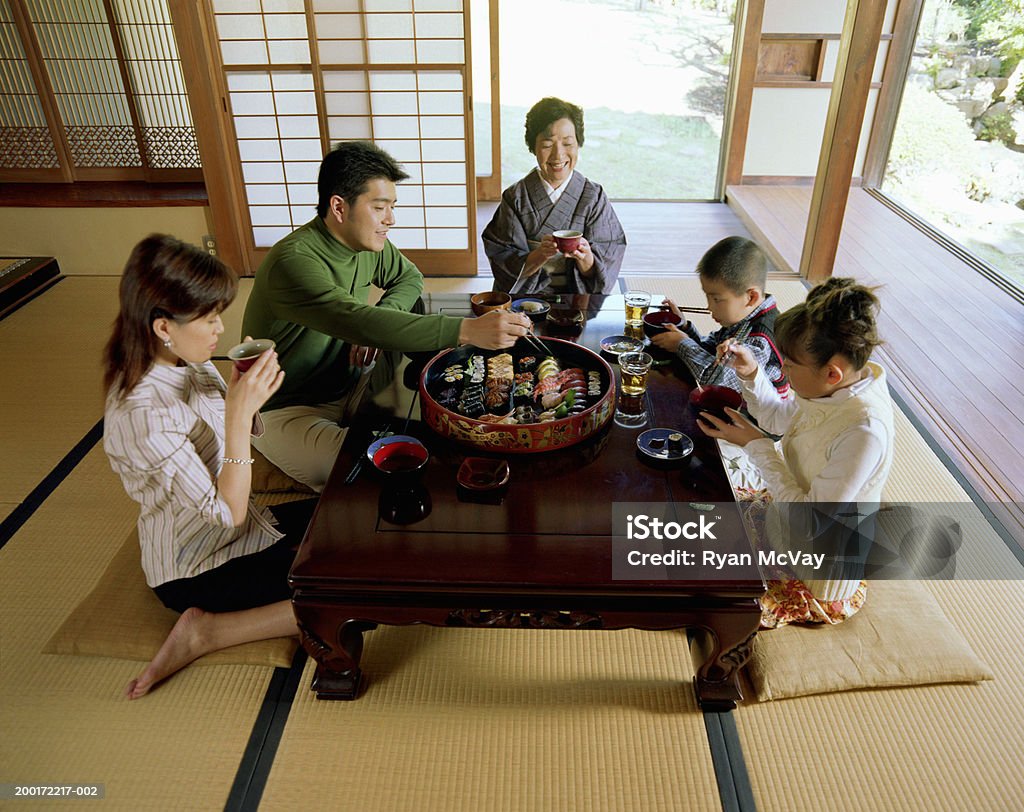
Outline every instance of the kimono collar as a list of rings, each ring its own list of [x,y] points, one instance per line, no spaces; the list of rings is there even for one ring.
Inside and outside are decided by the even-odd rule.
[[[569,223],[581,196],[586,180],[582,174],[575,170],[570,178],[566,181],[565,188],[556,204],[552,204],[538,170],[536,168],[524,178],[526,188],[532,207],[538,214],[538,219],[542,220],[540,230],[544,229],[549,220],[559,223]],[[568,227],[559,224],[551,230]]]

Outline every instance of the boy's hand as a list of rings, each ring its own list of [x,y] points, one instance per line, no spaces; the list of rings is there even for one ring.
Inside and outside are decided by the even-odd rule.
[[[674,325],[668,324],[665,330],[654,335],[651,339],[652,343],[661,349],[674,353],[686,336]]]
[[[664,298],[660,306],[661,309],[666,309],[669,311],[680,320],[679,328],[685,330],[689,325],[689,320],[684,316],[679,308],[673,300],[669,298]]]
[[[737,343],[730,338],[716,346],[716,359],[732,367],[740,378],[746,380],[752,380],[755,376],[758,368],[758,364],[749,348],[742,344]]]
[[[707,412],[701,412],[697,422],[699,427],[704,434],[711,437],[724,440],[738,446],[742,447],[752,440],[761,439],[765,437],[762,431],[745,419],[737,410],[726,407],[725,411],[732,422],[727,422]]]

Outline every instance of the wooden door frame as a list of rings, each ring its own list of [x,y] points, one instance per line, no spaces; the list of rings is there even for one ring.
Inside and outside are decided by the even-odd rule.
[[[894,133],[925,0],[898,0],[892,35],[883,72],[881,88],[874,115],[862,172],[862,185],[866,188],[876,189],[881,185]]]
[[[491,174],[486,176],[476,176],[476,191],[477,201],[499,201],[502,193],[500,111],[500,55],[498,19],[499,11],[499,0],[488,0],[489,16],[489,55],[491,111],[490,117],[491,139]],[[472,113],[475,117],[475,103]],[[472,53],[470,50],[470,63]]]

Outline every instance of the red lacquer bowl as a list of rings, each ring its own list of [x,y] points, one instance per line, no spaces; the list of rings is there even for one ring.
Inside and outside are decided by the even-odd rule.
[[[615,399],[614,373],[607,362],[589,349],[562,339],[542,338],[542,342],[559,361],[563,369],[577,367],[586,371],[597,370],[601,380],[601,392],[596,401],[579,414],[544,423],[516,424],[496,424],[467,417],[440,405],[434,397],[444,388],[451,385],[443,380],[444,369],[455,364],[465,364],[470,356],[478,354],[487,358],[502,352],[511,352],[514,362],[527,355],[540,356],[525,342],[520,342],[510,351],[487,351],[472,347],[461,347],[441,352],[428,363],[421,376],[419,386],[422,420],[436,433],[459,443],[488,451],[517,454],[539,453],[568,447],[591,437],[603,428],[613,416]]]
[[[724,420],[729,420],[724,408],[739,409],[742,403],[742,397],[739,392],[728,387],[717,385],[709,385],[700,390],[692,389],[689,398],[689,403],[698,416],[700,412],[707,412]]]

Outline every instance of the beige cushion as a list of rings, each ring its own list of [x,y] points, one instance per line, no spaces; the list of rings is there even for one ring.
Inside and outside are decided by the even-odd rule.
[[[165,607],[147,585],[140,563],[138,535],[133,531],[121,546],[94,588],[73,611],[44,647],[43,653],[103,656],[148,662],[156,653],[178,618],[178,613]],[[209,654],[196,661],[199,665],[236,664],[288,667],[297,648],[297,638],[279,638],[236,646]]]
[[[790,626],[758,633],[745,673],[748,686],[747,699],[762,701],[858,689],[986,680],[994,679],[990,669],[976,656],[958,630],[947,619],[934,597],[919,581],[869,581],[866,604],[855,616],[836,626]]]

